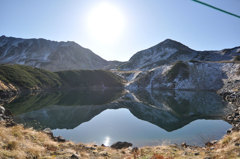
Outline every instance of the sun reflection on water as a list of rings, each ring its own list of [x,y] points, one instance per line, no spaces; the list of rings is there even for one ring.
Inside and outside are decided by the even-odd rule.
[[[110,146],[110,137],[106,136],[103,143],[105,146]]]

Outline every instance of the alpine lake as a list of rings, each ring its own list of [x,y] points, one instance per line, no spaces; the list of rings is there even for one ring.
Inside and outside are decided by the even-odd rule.
[[[94,143],[98,145],[102,144],[109,146],[118,141],[126,141],[131,143],[135,146],[142,146],[168,144],[180,144],[185,141],[188,144],[202,146],[208,141],[219,139],[226,133],[227,129],[231,128],[231,125],[223,120],[228,111],[227,104],[223,101],[221,97],[214,92],[206,91],[191,91],[141,90],[137,92],[132,92],[115,89],[106,89],[98,90],[72,90],[43,92],[34,94],[29,94],[20,96],[5,106],[11,110],[17,123],[23,124],[27,127],[32,127],[39,130],[50,128],[55,136],[61,136],[66,139],[78,143]]]

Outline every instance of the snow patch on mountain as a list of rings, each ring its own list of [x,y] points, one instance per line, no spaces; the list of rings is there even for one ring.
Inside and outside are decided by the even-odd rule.
[[[236,74],[239,70],[240,64],[222,63],[199,63],[185,62],[184,65],[186,65],[185,74],[181,73],[184,68],[179,68],[179,70],[173,70],[177,68],[173,66],[177,64],[165,65],[161,66],[153,69],[149,71],[146,71],[144,75],[139,77],[129,84],[127,88],[131,90],[136,90],[141,88],[148,89],[170,89],[193,90],[218,90],[222,88],[227,82],[231,81],[240,80],[240,76]]]

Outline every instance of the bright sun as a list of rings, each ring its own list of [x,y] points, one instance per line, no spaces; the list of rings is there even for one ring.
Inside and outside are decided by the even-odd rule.
[[[91,10],[88,16],[87,21],[88,26],[87,27],[91,35],[96,39],[101,42],[106,43],[111,43],[118,39],[122,32],[123,32],[125,24],[125,20],[123,15],[119,9],[114,6],[110,4],[105,2],[98,5]]]

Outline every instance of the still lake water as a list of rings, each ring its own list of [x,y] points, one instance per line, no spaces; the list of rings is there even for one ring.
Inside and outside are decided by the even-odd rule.
[[[127,141],[133,143],[134,146],[140,146],[179,143],[185,142],[194,145],[201,145],[210,140],[219,139],[225,134],[227,129],[231,128],[231,125],[222,120],[228,109],[220,96],[213,92],[199,91],[147,91],[143,90],[138,92],[131,93],[118,90],[71,90],[73,91],[52,92],[48,92],[32,95],[26,95],[18,98],[6,106],[13,112],[16,121],[30,127],[38,129],[51,128],[55,136],[62,136],[67,139],[76,142],[103,144],[108,146],[117,141]]]

